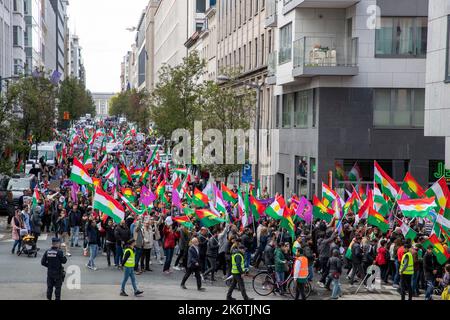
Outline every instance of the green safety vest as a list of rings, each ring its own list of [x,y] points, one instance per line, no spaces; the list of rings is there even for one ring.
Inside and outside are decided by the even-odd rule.
[[[244,255],[243,257],[242,253],[236,253],[232,255],[232,274],[235,275],[240,274],[240,273],[237,266],[236,261],[236,257],[237,255],[241,256],[241,270],[243,270],[245,269],[244,260]]]
[[[414,261],[411,252],[408,252],[403,255],[401,263],[400,270],[403,270],[405,263],[405,257],[408,256],[408,264],[406,268],[403,272],[402,274],[409,275],[413,275],[414,273]]]
[[[135,266],[135,252],[131,248],[127,248],[124,252],[124,256],[128,250],[129,253],[130,251],[130,255],[129,257],[125,263],[124,266],[130,268],[134,268]]]

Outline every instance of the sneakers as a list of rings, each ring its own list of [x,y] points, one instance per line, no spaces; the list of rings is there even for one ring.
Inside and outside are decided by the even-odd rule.
[[[187,290],[187,287],[185,285],[181,285],[180,287],[185,290]]]
[[[73,255],[70,253],[65,254],[69,257],[71,257]]]
[[[198,288],[197,290],[201,292],[203,292],[207,290],[204,288]]]
[[[162,265],[165,263],[161,260],[159,260],[159,264]]]
[[[205,281],[205,278],[203,274],[201,274],[201,277],[202,281]]]
[[[138,296],[144,293],[143,291],[139,290],[135,292],[134,295],[137,296]]]
[[[150,260],[149,264],[152,265],[152,261]]]
[[[325,286],[322,282],[318,281],[317,284],[319,287],[324,288]]]
[[[128,293],[127,295],[125,291],[121,291],[120,294],[120,296],[128,297]]]
[[[181,271],[181,268],[177,266],[174,266],[173,269],[179,271]]]

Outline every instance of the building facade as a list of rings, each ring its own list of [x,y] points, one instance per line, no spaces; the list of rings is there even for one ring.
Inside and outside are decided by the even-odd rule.
[[[71,35],[70,42],[70,70],[69,74],[71,77],[79,79],[81,82],[86,83],[86,77],[84,63],[82,53],[82,49],[78,35]]]
[[[13,55],[13,39],[12,35],[13,25],[13,13],[12,1],[8,0],[0,2],[0,77],[4,78],[11,77],[13,73],[13,63],[12,59]],[[2,81],[2,86],[5,85]]]
[[[450,119],[450,107],[449,103],[450,99],[450,0],[437,0],[430,1],[428,23],[428,30],[429,34],[428,39],[427,62],[425,110],[425,135],[430,136],[438,136],[445,137],[445,167],[450,170],[450,130],[448,126]]]
[[[92,97],[96,108],[96,116],[100,118],[104,118],[108,117],[109,113],[110,103],[111,98],[116,94],[112,93],[92,93]]]
[[[54,47],[55,54],[55,58],[53,62],[53,65],[49,63],[50,64],[50,68],[57,71],[62,75],[61,78],[63,80],[65,76],[65,70],[66,52],[65,48],[66,44],[66,36],[68,29],[68,24],[67,7],[70,3],[66,0],[50,0],[50,4],[54,12],[55,18],[53,22],[53,26],[48,25],[50,29],[54,35],[54,43],[47,43],[47,47],[48,46]]]
[[[295,193],[309,196],[321,192],[320,184],[329,180],[329,172],[340,166],[347,172],[357,165],[361,171],[363,182],[373,182],[373,161],[377,160],[394,180],[401,181],[408,170],[423,185],[434,182],[430,169],[436,161],[442,160],[444,156],[444,138],[424,137],[425,82],[428,27],[428,0],[372,0],[350,1],[291,0],[277,1],[267,1],[272,14],[267,16],[266,25],[272,29],[276,38],[274,51],[270,59],[270,76],[267,81],[273,85],[275,103],[272,113],[273,125],[272,144],[272,171],[275,180],[268,186],[274,191],[289,195]]]
[[[136,88],[139,90],[144,90],[146,86],[146,78],[147,60],[146,37],[147,33],[146,32],[146,16],[147,8],[142,13],[138,22],[136,36],[135,40],[136,44],[136,59],[135,66],[137,75],[136,76]]]

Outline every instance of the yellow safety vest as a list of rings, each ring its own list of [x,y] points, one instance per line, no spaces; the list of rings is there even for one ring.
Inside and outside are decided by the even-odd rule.
[[[414,273],[414,262],[413,255],[410,253],[412,252],[408,252],[403,255],[401,263],[400,270],[403,270],[405,263],[405,257],[408,256],[408,264],[405,270],[404,270],[402,274],[409,275],[413,275]]]
[[[237,266],[236,261],[236,256],[239,255],[241,256],[241,270],[244,270],[245,268],[244,261],[244,257],[241,253],[237,253],[232,255],[232,274],[235,275],[240,274],[240,273]]]
[[[125,263],[124,265],[125,267],[134,268],[135,266],[135,252],[131,248],[127,248],[124,252],[124,254],[125,256],[126,252],[130,252],[130,256],[129,257]]]

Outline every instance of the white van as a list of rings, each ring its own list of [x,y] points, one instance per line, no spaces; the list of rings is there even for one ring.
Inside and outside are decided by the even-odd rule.
[[[26,166],[26,172],[28,173],[31,169],[33,163],[39,163],[39,159],[44,156],[44,159],[47,159],[46,162],[49,167],[53,167],[55,164],[55,159],[57,155],[57,147],[62,143],[55,141],[51,142],[46,142],[40,143],[36,149],[36,145],[32,145]]]

